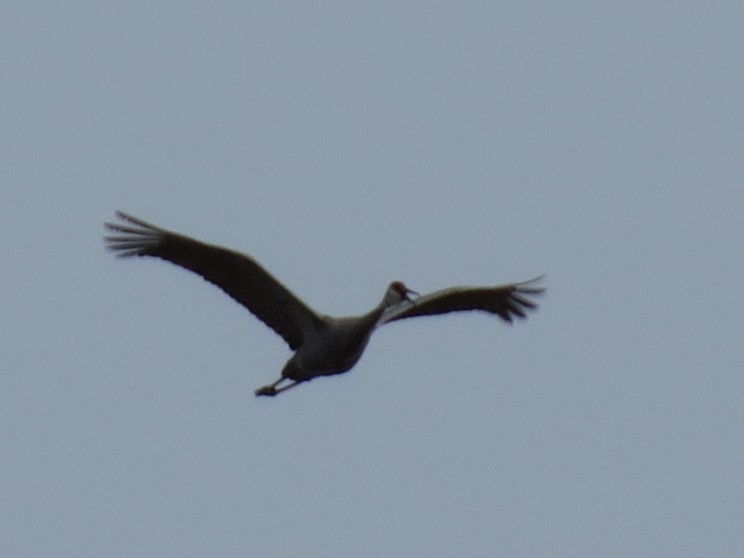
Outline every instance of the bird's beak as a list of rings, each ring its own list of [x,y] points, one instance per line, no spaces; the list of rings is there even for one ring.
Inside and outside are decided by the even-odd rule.
[[[414,295],[417,297],[421,296],[418,292],[411,289],[406,288],[405,291],[405,299],[415,305],[415,300],[411,299],[409,295]]]

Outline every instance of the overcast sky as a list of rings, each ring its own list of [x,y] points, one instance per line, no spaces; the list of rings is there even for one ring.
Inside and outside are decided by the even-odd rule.
[[[739,557],[744,555],[744,242],[744,5],[739,2],[335,2],[5,2],[0,23],[0,254],[0,555],[7,557],[507,557]],[[252,390],[276,379],[290,352],[280,338],[222,292],[182,269],[157,260],[117,260],[102,247],[103,224],[119,209],[188,235],[250,253],[321,313],[349,315],[368,311],[395,278],[422,292],[458,284],[500,284],[548,274],[540,310],[511,327],[482,314],[401,321],[378,330],[361,362],[347,375],[317,380],[274,398],[255,399]]]

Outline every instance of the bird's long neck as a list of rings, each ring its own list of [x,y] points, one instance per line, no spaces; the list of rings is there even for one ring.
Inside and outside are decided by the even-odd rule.
[[[360,316],[357,321],[358,326],[361,330],[370,331],[375,328],[378,321],[384,312],[390,305],[384,298],[378,305],[368,312]]]
[[[383,313],[390,307],[400,303],[400,296],[390,289],[388,289],[380,302],[370,311],[354,319],[356,328],[361,332],[370,332],[374,329]]]
[[[378,305],[369,312],[363,316],[363,320],[371,326],[368,327],[372,328],[376,325],[380,318],[387,309],[401,303],[401,295],[391,287],[389,287]]]

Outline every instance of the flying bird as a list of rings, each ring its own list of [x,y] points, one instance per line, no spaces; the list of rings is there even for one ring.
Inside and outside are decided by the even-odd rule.
[[[278,380],[255,391],[255,396],[272,396],[317,377],[335,375],[349,371],[359,360],[373,332],[381,325],[408,318],[474,310],[492,313],[510,324],[516,318],[526,318],[527,311],[538,308],[532,298],[542,294],[546,290],[537,283],[543,276],[528,281],[496,286],[458,286],[420,295],[400,281],[391,282],[378,305],[363,315],[350,317],[332,317],[315,312],[251,257],[223,247],[208,244],[156,226],[120,211],[116,213],[121,222],[106,222],[105,226],[111,234],[104,237],[108,247],[120,257],[143,256],[161,258],[194,272],[220,288],[282,337],[294,353],[285,365]]]

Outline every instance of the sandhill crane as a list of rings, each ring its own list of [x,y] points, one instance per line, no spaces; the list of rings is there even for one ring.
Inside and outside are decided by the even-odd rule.
[[[153,225],[123,212],[116,212],[122,223],[105,223],[105,228],[114,233],[104,237],[108,247],[121,257],[146,256],[164,259],[198,274],[221,289],[255,315],[284,339],[294,353],[284,367],[278,380],[255,391],[255,396],[272,396],[319,376],[335,375],[349,371],[359,360],[373,331],[380,325],[407,318],[441,314],[458,311],[478,310],[495,314],[509,324],[516,318],[526,318],[526,311],[538,307],[529,297],[542,294],[545,289],[536,284],[542,277],[523,282],[490,287],[453,287],[421,296],[399,281],[392,281],[378,305],[362,316],[336,318],[316,313],[249,256],[221,247],[207,244]]]

